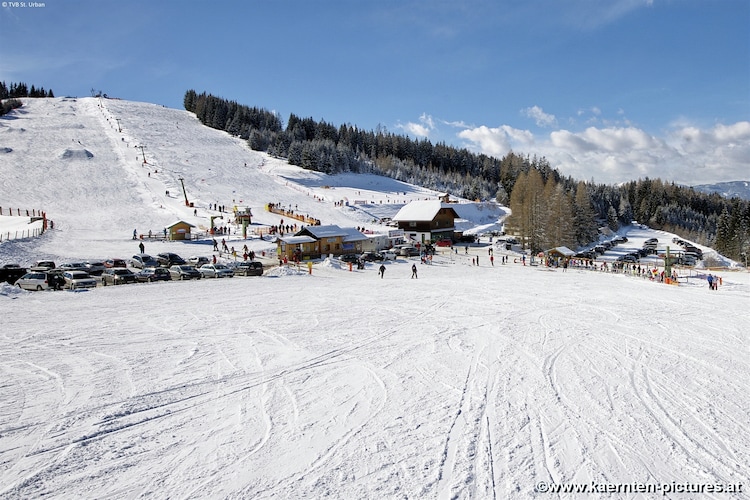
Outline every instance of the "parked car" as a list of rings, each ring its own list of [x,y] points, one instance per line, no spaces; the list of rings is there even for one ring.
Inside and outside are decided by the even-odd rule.
[[[25,274],[18,279],[15,284],[18,287],[25,290],[29,290],[42,291],[51,288],[48,279],[47,273],[39,271],[33,271]]]
[[[383,255],[380,254],[375,252],[364,252],[360,257],[363,261],[370,262],[376,262],[383,261],[384,259]]]
[[[126,268],[114,267],[105,269],[101,276],[102,285],[106,286],[110,284],[115,285],[134,283],[136,282],[136,275],[130,270]]]
[[[263,267],[261,263],[256,261],[246,261],[238,263],[234,268],[235,275],[250,276],[262,276],[263,272]]]
[[[357,263],[359,260],[359,256],[355,254],[344,254],[339,256],[338,255],[338,259],[343,262],[352,263]]]
[[[56,265],[54,261],[46,260],[39,260],[34,263],[29,270],[38,271],[44,271],[56,268]]]
[[[0,282],[6,282],[10,284],[15,284],[16,281],[28,272],[26,268],[22,268],[19,264],[4,264],[0,270]]]
[[[187,263],[183,258],[178,255],[174,253],[159,253],[156,258],[160,266],[165,267],[171,267],[175,265],[186,265]]]
[[[416,256],[420,255],[420,251],[415,247],[411,246],[402,246],[399,251],[399,255],[408,257],[412,256]]]
[[[103,261],[91,261],[86,263],[86,270],[90,275],[95,276],[100,276],[106,268]]]
[[[65,287],[71,290],[82,288],[95,288],[97,285],[97,280],[84,271],[72,270],[74,271],[66,271],[62,274],[65,281]]]
[[[165,281],[171,280],[171,274],[168,269],[161,267],[147,267],[136,273],[136,277],[137,281],[142,282]]]
[[[228,277],[230,278],[234,276],[234,271],[227,266],[219,263],[215,264],[208,263],[203,265],[198,269],[200,273],[203,278],[219,278]]]
[[[81,262],[74,262],[70,263],[65,263],[60,265],[59,268],[64,271],[82,271],[87,272],[87,268],[85,263]]]
[[[378,254],[382,255],[384,260],[396,260],[397,256],[396,252],[395,252],[391,250],[381,250]]]
[[[149,267],[158,267],[159,264],[157,260],[151,256],[147,254],[140,254],[136,255],[133,255],[131,261],[131,266],[135,268],[141,269]]]
[[[211,263],[211,261],[208,257],[202,256],[192,256],[190,257],[189,257],[187,262],[191,265],[196,266],[194,267],[199,268],[204,265],[207,264]]]
[[[180,265],[174,265],[168,268],[173,280],[174,279],[179,280],[201,279],[202,275],[194,266],[185,264]]]
[[[127,264],[125,260],[116,258],[112,258],[105,261],[104,260],[104,264],[105,268],[127,268]]]

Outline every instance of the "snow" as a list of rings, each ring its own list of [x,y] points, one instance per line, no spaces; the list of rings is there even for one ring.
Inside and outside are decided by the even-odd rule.
[[[750,281],[746,272],[722,270],[719,290],[709,292],[702,275],[710,270],[682,271],[679,287],[631,276],[571,268],[566,271],[519,264],[511,251],[508,265],[500,265],[501,248],[485,239],[465,250],[440,249],[431,266],[401,258],[387,264],[383,280],[372,263],[361,271],[327,258],[312,267],[272,267],[262,277],[143,284],[70,292],[24,292],[4,284],[0,289],[0,375],[0,497],[133,498],[149,496],[191,498],[574,498],[534,491],[538,483],[661,484],[683,483],[744,485],[742,492],[703,495],[707,498],[747,498],[750,485],[750,358],[748,351]],[[2,241],[0,261],[27,264],[45,257],[59,262],[129,256],[139,251],[131,231],[157,232],[176,219],[207,228],[211,203],[252,207],[254,228],[278,223],[279,216],[263,210],[268,201],[290,206],[330,224],[385,232],[377,219],[392,216],[407,202],[440,194],[375,176],[327,176],[301,170],[247,148],[242,141],[203,127],[190,114],[142,102],[57,99],[30,100],[10,119],[0,119],[0,147],[12,150],[0,157],[4,207],[44,209],[56,227],[39,238]],[[210,243],[145,241],[148,254],[171,250],[183,256],[212,254]],[[459,203],[464,224],[479,232],[504,210]],[[654,236],[669,245],[672,235],[633,225],[622,231],[630,240],[607,257]],[[266,252],[263,263],[272,266],[274,246],[268,239],[235,240],[234,231],[227,244]],[[197,210],[185,206],[179,176]],[[419,279],[410,279],[412,261],[419,263]],[[137,159],[142,144],[149,165]],[[69,149],[91,152],[62,157]]]

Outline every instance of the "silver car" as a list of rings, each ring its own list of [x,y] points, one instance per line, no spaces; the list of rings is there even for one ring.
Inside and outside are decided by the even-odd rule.
[[[65,281],[65,287],[72,290],[83,288],[95,288],[97,285],[97,280],[84,271],[67,271],[62,274]]]
[[[198,269],[202,276],[202,277],[206,278],[211,277],[215,278],[230,277],[230,278],[234,276],[234,271],[225,265],[216,263],[218,264],[205,264]]]

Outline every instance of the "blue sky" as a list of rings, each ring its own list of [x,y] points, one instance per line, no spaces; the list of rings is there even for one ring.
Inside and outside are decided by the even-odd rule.
[[[184,92],[190,88],[278,112],[285,121],[290,113],[371,130],[381,126],[391,132],[447,143],[500,157],[509,151],[545,157],[566,176],[609,183],[648,177],[688,184],[750,179],[750,2],[743,0],[297,0],[232,1],[46,0],[33,7],[3,1],[0,10],[0,80],[41,85],[61,95],[87,96],[92,88],[117,97],[181,108]]]

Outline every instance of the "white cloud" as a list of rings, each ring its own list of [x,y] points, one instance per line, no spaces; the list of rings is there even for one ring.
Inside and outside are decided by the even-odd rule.
[[[688,185],[736,180],[747,180],[750,175],[746,166],[750,163],[750,122],[744,121],[729,125],[719,124],[709,129],[702,129],[689,124],[676,125],[663,137],[657,137],[633,126],[599,128],[589,127],[582,131],[556,130],[545,136],[535,137],[530,131],[516,129],[507,125],[492,128],[481,126],[461,131],[456,136],[468,142],[471,149],[500,158],[511,150],[546,157],[552,166],[559,169],[561,173],[577,179],[608,183],[618,183],[645,177],[656,178]]]
[[[405,124],[398,124],[396,127],[403,130],[410,135],[427,138],[435,128],[435,123],[433,117],[424,113],[419,118],[420,123],[408,122]]]
[[[477,146],[480,151],[489,155],[499,157],[504,155],[512,149],[514,145],[520,147],[528,147],[534,143],[534,138],[531,132],[524,130],[516,129],[506,125],[495,128],[491,128],[484,126],[477,127],[459,132],[457,136],[472,143]]]
[[[534,119],[538,127],[548,127],[556,125],[557,123],[556,117],[554,115],[545,113],[541,107],[535,105],[531,107],[523,109],[521,111],[523,115],[528,117]]]

